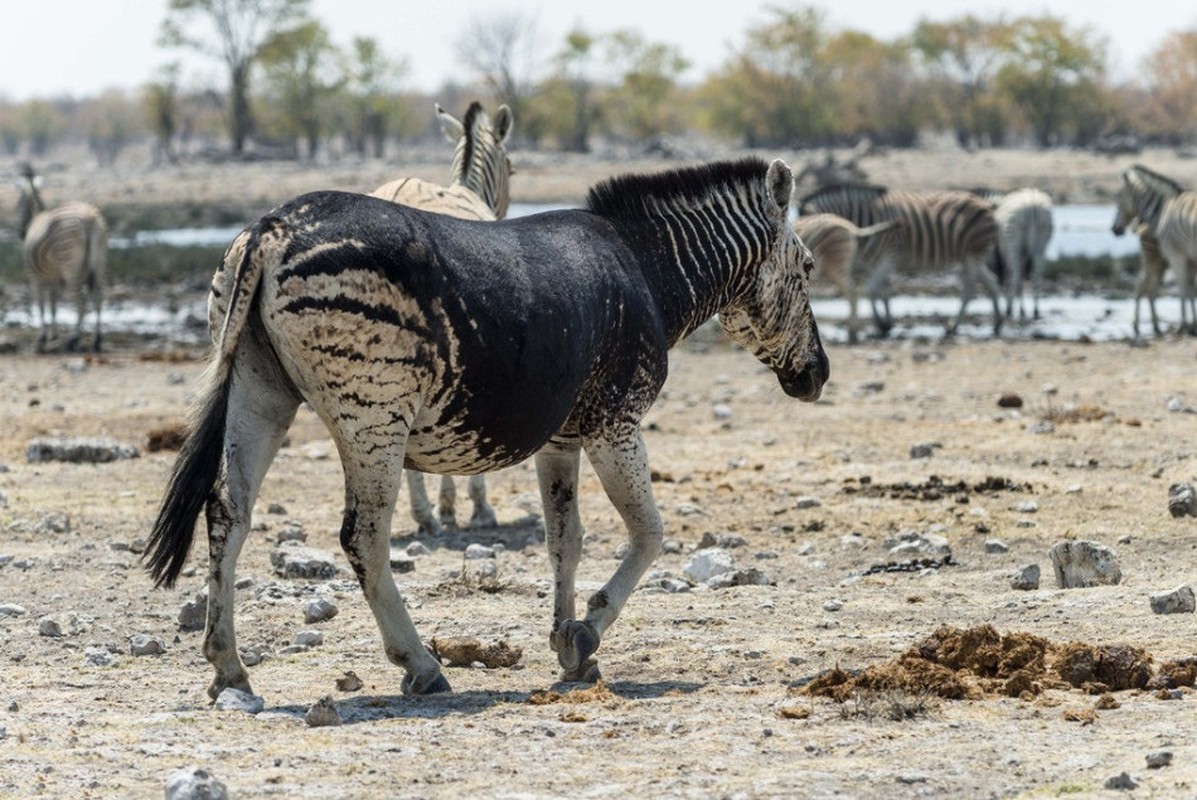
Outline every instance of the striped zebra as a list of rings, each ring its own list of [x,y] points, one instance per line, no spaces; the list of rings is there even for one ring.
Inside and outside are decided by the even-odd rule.
[[[1053,233],[1052,200],[1048,194],[1036,188],[1022,188],[1000,196],[994,204],[994,217],[998,227],[997,243],[992,253],[993,264],[1000,277],[1006,300],[1005,318],[1012,319],[1015,298],[1018,302],[1020,319],[1027,319],[1023,287],[1024,279],[1030,278],[1033,302],[1033,319],[1040,319],[1039,301],[1042,293],[1046,263],[1046,251]]]
[[[480,103],[474,101],[468,108],[462,122],[436,104],[436,114],[446,137],[455,144],[449,186],[445,186],[415,178],[399,178],[379,187],[370,194],[385,200],[465,219],[489,221],[505,218],[510,201],[509,180],[513,170],[504,147],[513,127],[513,116],[508,106],[501,105],[492,125]],[[423,533],[438,535],[444,526],[456,527],[456,488],[453,476],[442,475],[436,514],[428,496],[423,474],[411,469],[407,474],[412,517]],[[468,478],[468,492],[473,508],[469,526],[476,528],[497,526],[496,514],[488,501],[484,474],[476,474]]]
[[[404,668],[403,693],[418,694],[450,690],[437,660],[424,648],[388,565],[390,527],[403,465],[431,473],[473,474],[510,466],[534,455],[555,587],[550,641],[566,680],[597,680],[594,653],[662,546],[663,524],[654,496],[640,423],[666,381],[669,349],[716,314],[726,333],[772,371],[785,394],[810,403],[819,397],[830,371],[807,294],[814,259],[787,222],[793,175],[786,164],[752,158],[650,174],[610,178],[590,190],[585,207],[486,223],[434,214],[358,194],[319,191],[287,202],[244,230],[231,244],[208,295],[213,350],[189,434],[176,461],[146,549],[147,570],[159,586],[172,586],[183,571],[201,511],[208,523],[208,586],[204,654],[215,670],[210,696],[228,687],[252,691],[238,652],[233,622],[235,569],[264,476],[300,404],[306,402],[326,424],[340,454],[345,484],[341,543],[378,623],[387,657]],[[583,619],[576,617],[576,575],[584,538],[577,496],[582,450],[627,528],[629,546],[613,575],[588,601]]]
[[[1180,331],[1197,334],[1197,300],[1194,296],[1194,268],[1197,261],[1197,193],[1186,191],[1175,181],[1136,163],[1122,174],[1123,182],[1116,199],[1116,214],[1112,229],[1114,234],[1120,236],[1136,221],[1147,227],[1157,240],[1160,254],[1172,270],[1177,283],[1180,299]]]
[[[992,299],[994,311],[994,333],[999,335],[1003,319],[999,305],[999,286],[985,263],[997,237],[997,227],[990,204],[972,193],[952,191],[919,192],[897,191],[878,186],[838,185],[818,189],[801,199],[800,216],[818,213],[835,213],[864,228],[892,220],[898,223],[892,231],[869,237],[860,249],[858,257],[864,265],[868,275],[865,286],[878,332],[886,336],[893,324],[889,303],[891,274],[895,268],[920,269],[941,269],[958,264],[962,267],[962,293],[960,310],[946,332],[952,334],[957,330],[973,294],[975,282],[980,281]]]
[[[102,215],[93,205],[72,201],[47,211],[39,191],[41,179],[27,163],[21,172],[18,224],[20,237],[23,241],[24,263],[32,294],[36,298],[40,330],[36,347],[41,353],[49,341],[57,338],[57,306],[60,293],[73,297],[78,310],[73,335],[62,345],[67,352],[78,349],[88,304],[95,308],[94,352],[101,350],[101,317],[107,250],[107,228]],[[47,302],[49,306],[48,322],[46,311]]]
[[[816,265],[815,275],[816,281],[823,280],[830,282],[849,303],[848,338],[850,343],[857,343],[859,330],[858,304],[861,280],[861,276],[854,273],[854,267],[858,264],[857,253],[864,240],[894,228],[898,223],[894,220],[863,228],[835,214],[818,213],[807,216],[800,216],[793,223],[796,232],[811,251]]]
[[[1153,331],[1156,336],[1162,335],[1163,331],[1160,325],[1155,302],[1169,264],[1160,249],[1159,241],[1151,227],[1137,220],[1130,225],[1140,242],[1140,257],[1141,275],[1135,292],[1135,309],[1133,323],[1134,334],[1138,337],[1140,330],[1140,307],[1142,299],[1146,297],[1151,317]],[[1197,273],[1191,270],[1188,274],[1190,296],[1194,295],[1193,283],[1197,278]]]

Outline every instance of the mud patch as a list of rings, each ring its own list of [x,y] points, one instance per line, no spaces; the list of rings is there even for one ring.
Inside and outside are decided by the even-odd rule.
[[[947,699],[980,699],[987,696],[1033,698],[1047,689],[1080,689],[1098,696],[1122,690],[1192,686],[1197,673],[1197,659],[1170,660],[1156,669],[1151,654],[1140,648],[1120,644],[1094,645],[1081,642],[1054,643],[1029,633],[999,634],[992,626],[984,625],[966,629],[943,627],[893,660],[852,673],[839,667],[822,673],[797,689],[803,694],[829,697],[841,703],[861,692],[891,691],[932,694]]]
[[[541,690],[533,691],[528,698],[527,703],[533,705],[546,705],[562,703],[567,704],[606,703],[618,700],[618,696],[609,690],[601,679],[592,686],[574,689],[564,692],[559,692],[551,690]]]
[[[868,476],[849,480],[840,488],[844,494],[871,497],[932,502],[951,497],[961,503],[967,503],[972,494],[994,495],[1003,492],[1030,493],[1034,490],[1030,483],[1020,483],[1007,478],[990,476],[977,483],[970,483],[963,480],[947,482],[937,475],[932,475],[923,483],[906,482],[887,484],[873,483]]]
[[[509,645],[506,641],[499,641],[484,645],[477,639],[470,637],[453,637],[441,638],[433,637],[430,642],[429,648],[440,661],[450,667],[469,667],[478,662],[487,668],[508,668],[515,665],[522,658],[523,652],[521,647]]]

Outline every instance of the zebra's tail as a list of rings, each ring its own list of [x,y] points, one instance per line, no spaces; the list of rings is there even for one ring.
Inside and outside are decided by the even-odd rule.
[[[183,569],[193,541],[196,521],[212,494],[221,473],[234,352],[251,312],[267,255],[259,245],[263,234],[273,228],[274,219],[267,217],[243,234],[244,245],[232,276],[227,308],[222,326],[215,334],[210,361],[202,381],[202,390],[192,412],[186,439],[173,466],[146,548],[146,568],[158,588],[173,586]],[[237,255],[236,241],[226,257],[223,269],[229,269]]]
[[[873,225],[857,229],[855,233],[858,239],[865,239],[896,228],[901,222],[896,219],[879,222]]]
[[[85,285],[93,292],[102,287],[105,281],[105,274],[107,251],[107,231],[103,219],[97,215],[87,229],[85,248],[85,262],[86,276]]]

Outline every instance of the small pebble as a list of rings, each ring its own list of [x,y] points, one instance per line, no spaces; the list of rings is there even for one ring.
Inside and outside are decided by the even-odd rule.
[[[179,770],[168,777],[165,787],[165,800],[228,800],[229,796],[226,786],[202,768],[193,766]]]
[[[495,549],[475,542],[467,546],[463,557],[468,560],[494,559],[495,555]]]
[[[146,634],[137,634],[130,638],[130,653],[135,656],[160,655],[166,652],[164,644],[159,638],[150,636]]]
[[[339,611],[338,607],[331,601],[325,598],[318,598],[304,602],[303,611],[305,624],[310,624],[327,621],[335,617]]]
[[[1173,758],[1173,752],[1162,750],[1153,752],[1146,754],[1146,764],[1149,769],[1158,769],[1170,765]]]
[[[1112,790],[1132,790],[1137,788],[1138,784],[1127,772],[1123,772],[1108,779],[1104,784],[1104,788]]]
[[[995,539],[987,539],[984,544],[984,551],[989,554],[1000,554],[1007,553],[1009,550],[1008,546],[1002,541]]]
[[[1011,588],[1024,591],[1035,590],[1039,588],[1040,582],[1040,567],[1036,564],[1029,564],[1022,567],[1011,577],[1010,584]]]
[[[843,607],[843,603],[840,599],[833,599],[826,600],[822,605],[823,610],[829,612],[835,612],[840,611]]]
[[[1157,614],[1192,613],[1197,609],[1197,599],[1192,588],[1186,585],[1182,585],[1168,592],[1151,595],[1149,599],[1152,611]]]
[[[345,672],[343,676],[337,679],[335,683],[337,690],[343,692],[352,692],[360,690],[364,685],[363,681],[351,670]]]
[[[43,636],[56,638],[62,636],[62,632],[61,625],[55,620],[49,617],[45,617],[39,621],[39,635]]]
[[[240,711],[251,714],[257,714],[264,710],[265,705],[263,698],[229,686],[220,692],[213,706],[220,710]]]
[[[309,647],[315,647],[323,645],[324,641],[324,635],[322,631],[316,630],[305,630],[297,633],[294,640],[294,644]]]

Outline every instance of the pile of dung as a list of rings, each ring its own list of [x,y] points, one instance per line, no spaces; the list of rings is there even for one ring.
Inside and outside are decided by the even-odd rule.
[[[1039,636],[1018,632],[1001,635],[989,624],[966,629],[944,626],[893,660],[851,673],[838,667],[818,675],[800,689],[803,694],[829,697],[841,702],[862,691],[895,691],[930,694],[947,699],[976,699],[996,695],[1029,699],[1048,689],[1078,688],[1092,694],[1133,689],[1165,689],[1193,685],[1197,676],[1197,657],[1167,662],[1157,668],[1150,653],[1125,644],[1095,645],[1080,642],[1054,643]]]

